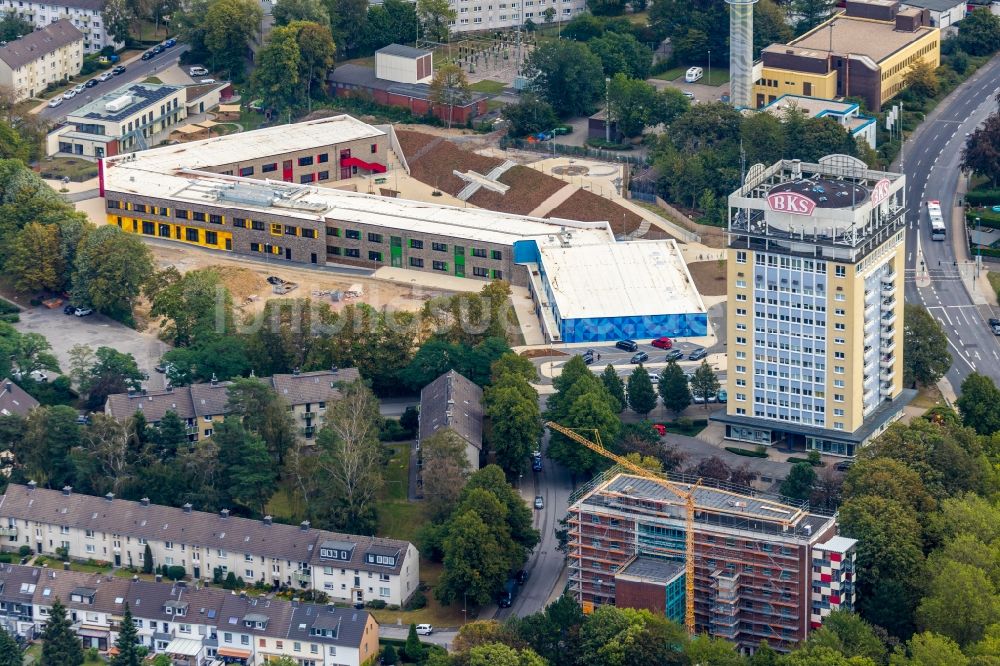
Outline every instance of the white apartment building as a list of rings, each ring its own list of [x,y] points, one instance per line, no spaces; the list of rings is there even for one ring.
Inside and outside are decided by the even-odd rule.
[[[80,73],[83,63],[83,34],[67,20],[61,20],[0,47],[0,87],[12,94],[15,102],[32,97],[44,91],[49,84],[63,81]]]
[[[529,19],[537,25],[545,23],[545,12],[549,7],[555,10],[553,21],[568,21],[576,15],[587,10],[586,0],[450,0],[449,5],[456,13],[456,17],[450,24],[451,32],[461,32],[517,28],[525,23]]]
[[[403,605],[417,588],[419,579],[418,550],[407,541],[342,534],[312,529],[307,520],[297,527],[273,522],[269,516],[261,520],[233,517],[226,509],[217,514],[193,511],[190,503],[180,508],[116,499],[110,494],[103,498],[73,493],[69,486],[61,491],[39,488],[32,481],[27,485],[11,484],[0,501],[0,536],[6,536],[0,547],[15,551],[26,544],[38,554],[53,555],[63,547],[73,559],[107,561],[115,567],[143,568],[148,545],[154,566],[180,566],[195,580],[211,581],[217,575],[226,576],[231,572],[249,584],[256,582],[302,589],[321,589],[333,599],[353,603],[381,600],[388,605]]]
[[[114,42],[112,36],[105,31],[101,12],[104,4],[102,0],[55,0],[51,2],[36,2],[32,0],[1,0],[0,5],[0,14],[13,13],[40,28],[64,19],[69,21],[83,33],[83,48],[85,53],[95,53],[109,45],[117,49],[123,48],[124,43]]]

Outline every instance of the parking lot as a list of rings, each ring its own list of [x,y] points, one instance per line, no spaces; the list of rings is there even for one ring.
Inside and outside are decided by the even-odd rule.
[[[98,314],[81,317],[63,314],[62,308],[50,309],[40,306],[27,308],[20,315],[20,322],[14,326],[23,333],[33,332],[43,334],[48,340],[64,374],[69,372],[69,349],[75,345],[84,344],[95,350],[101,346],[108,346],[125,353],[131,353],[136,359],[140,369],[149,373],[150,377],[148,384],[150,388],[164,388],[164,376],[154,372],[154,366],[170,347],[152,335],[139,332]]]

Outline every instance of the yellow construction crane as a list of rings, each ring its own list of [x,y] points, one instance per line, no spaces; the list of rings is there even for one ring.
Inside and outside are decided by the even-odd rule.
[[[606,449],[601,442],[597,429],[592,430],[595,442],[590,440],[578,433],[555,422],[549,421],[544,425],[579,443],[598,454],[612,460],[632,473],[655,482],[668,490],[683,501],[685,509],[685,626],[692,636],[695,632],[694,598],[695,578],[694,526],[695,510],[694,492],[700,485],[700,479],[686,490],[663,477],[633,462]]]

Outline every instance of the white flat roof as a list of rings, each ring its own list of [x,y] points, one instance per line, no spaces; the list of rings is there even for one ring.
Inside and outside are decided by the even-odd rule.
[[[346,114],[289,125],[279,125],[246,132],[220,136],[199,141],[172,145],[105,159],[107,164],[122,164],[127,159],[130,166],[137,167],[141,165],[149,171],[167,171],[185,168],[196,169],[230,163],[247,161],[366,138],[383,138],[387,133]],[[331,164],[335,166],[336,156],[331,156]]]
[[[597,244],[575,244],[568,247],[554,246],[540,247],[540,255],[561,319],[642,316],[706,312],[706,308],[696,289],[675,241],[669,239]]]
[[[817,544],[815,548],[828,551],[844,553],[851,549],[857,542],[858,540],[841,536],[836,536],[823,543]]]

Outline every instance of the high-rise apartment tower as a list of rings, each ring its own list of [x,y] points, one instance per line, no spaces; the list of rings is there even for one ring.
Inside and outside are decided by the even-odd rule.
[[[753,6],[759,0],[726,0],[730,10],[730,90],[731,102],[735,108],[751,108],[754,79],[752,72],[753,68]]]

